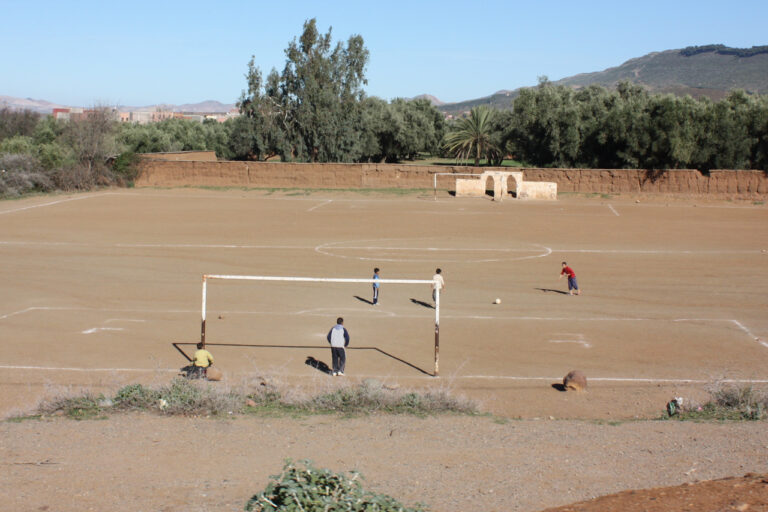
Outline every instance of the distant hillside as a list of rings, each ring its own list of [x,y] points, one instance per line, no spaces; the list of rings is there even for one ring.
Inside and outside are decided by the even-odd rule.
[[[753,93],[768,94],[768,46],[758,46],[746,49],[730,48],[723,45],[706,45],[652,53],[627,61],[619,66],[596,72],[580,74],[553,82],[555,84],[580,88],[595,84],[610,88],[615,87],[617,83],[627,80],[642,85],[651,92],[681,95],[689,94],[695,97],[708,97],[716,100],[722,98],[734,89],[742,89]],[[441,111],[456,115],[482,103],[497,108],[509,108],[520,89],[512,91],[502,91],[486,97],[462,102],[445,104],[438,107]]]
[[[43,100],[37,100],[30,98],[19,98],[0,95],[0,109],[7,108],[14,110],[28,110],[44,114],[50,113],[54,110],[52,109],[61,107],[63,105],[56,104]]]
[[[139,107],[123,106],[117,107],[121,111],[148,111],[163,110],[175,112],[200,113],[225,113],[236,107],[236,104],[226,104],[213,100],[208,100],[199,103],[178,105],[168,104],[161,104]]]
[[[160,104],[144,106],[118,106],[117,109],[122,112],[139,111],[151,111],[162,110],[175,112],[196,113],[226,113],[237,106],[233,103],[229,104],[225,104],[218,101],[209,100],[200,103],[176,105],[170,104]],[[54,108],[67,108],[76,106],[71,106],[53,103],[43,100],[37,100],[30,98],[19,98],[0,95],[0,109],[5,108],[9,108],[15,110],[30,110],[44,114],[51,114]],[[80,105],[75,107],[86,108],[92,106],[90,105]]]
[[[425,99],[429,101],[433,106],[438,107],[444,105],[445,105],[445,103],[434,96],[427,94],[424,94],[411,98],[411,100]]]

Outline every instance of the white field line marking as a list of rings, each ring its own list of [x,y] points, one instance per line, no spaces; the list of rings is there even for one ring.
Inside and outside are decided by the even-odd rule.
[[[274,245],[229,244],[201,244],[197,243],[181,244],[155,243],[115,243],[117,244],[106,245],[107,247],[128,248],[191,248],[214,249],[276,249],[280,250],[289,249],[300,249],[304,250],[312,248],[309,246],[296,246]]]
[[[366,250],[403,251],[450,252],[520,252],[524,253],[531,252],[537,252],[541,249],[529,248],[457,248],[425,247],[402,247],[380,246],[335,246],[329,248],[335,250]]]
[[[169,310],[147,309],[127,309],[105,308],[79,307],[52,307],[38,306],[36,307],[31,307],[21,310],[13,312],[0,316],[0,320],[34,311],[87,311],[129,313],[143,313],[148,314],[155,313],[178,314],[188,314],[192,313],[199,314],[201,310]],[[260,314],[267,314],[267,312],[260,312]]]
[[[65,367],[26,366],[20,365],[0,365],[1,369],[41,370],[60,371],[93,372],[178,372],[178,369],[160,368],[152,369],[130,368],[87,368]]]
[[[762,340],[757,336],[749,329],[740,322],[736,320],[731,320],[737,327],[743,331],[752,338],[763,346],[768,348],[768,342]]]
[[[0,215],[33,209],[38,208],[50,206],[67,202],[76,201],[100,196],[105,194],[95,194],[93,195],[81,196],[72,198],[64,199],[53,201],[12,209],[0,211]]]
[[[717,318],[701,319],[679,318],[668,318],[622,317],[590,317],[576,318],[570,317],[507,315],[496,316],[488,315],[450,315],[445,318],[464,319],[517,321],[521,320],[538,321],[564,321],[593,322],[597,321],[620,322],[665,321],[674,322],[733,322],[733,319]],[[180,314],[199,313],[200,309],[170,309],[166,310],[156,309],[101,308],[85,307],[64,307],[34,306],[0,316],[0,320],[34,311],[86,311],[132,313],[149,313]],[[265,315],[279,315],[294,316],[307,314],[312,315],[313,309],[290,312],[283,312],[252,310],[227,310],[217,311],[217,314]],[[422,318],[422,315],[396,314],[396,316],[404,318]],[[365,311],[377,316],[376,311],[365,308]]]
[[[339,311],[339,308],[315,308],[313,309],[303,310],[291,313],[289,314],[299,316],[303,315],[310,316],[327,316],[335,311]],[[381,310],[376,310],[373,316],[384,316],[393,317],[400,316],[395,313]],[[366,309],[367,310],[356,308],[358,309],[344,309],[345,312],[361,312],[370,313],[370,311]]]
[[[178,369],[164,368],[147,369],[143,368],[88,368],[66,367],[32,366],[20,365],[0,365],[0,369],[17,370],[58,371],[87,372],[140,372],[144,373],[165,372],[178,372]],[[702,384],[711,383],[713,379],[691,379],[657,378],[607,377],[588,377],[589,382],[625,382],[683,384]],[[518,376],[496,375],[451,375],[451,379],[474,380],[499,380],[522,381],[553,381],[558,382],[562,381],[562,377]],[[768,383],[768,379],[721,379],[717,382],[739,384],[761,384]],[[354,374],[359,378],[394,378],[391,374],[386,375],[370,374]],[[435,380],[433,376],[402,376],[403,380]],[[296,373],[289,376],[306,377],[304,373]]]
[[[319,204],[312,207],[307,210],[307,212],[310,212],[315,210],[321,207],[329,204],[333,202],[333,200],[327,200],[324,202]]]
[[[619,214],[611,204],[608,204],[608,207],[617,217],[620,216]]]
[[[459,261],[476,262],[514,261],[546,257],[554,253],[628,254],[669,255],[680,254],[684,255],[755,254],[762,254],[761,250],[655,250],[633,249],[579,249],[555,248],[534,244],[535,248],[459,248],[376,246],[345,246],[337,245],[345,242],[331,242],[313,246],[230,244],[209,244],[127,243],[100,244],[69,242],[10,241],[0,241],[0,246],[61,246],[115,248],[223,249],[254,250],[312,250],[328,256],[353,259],[401,262],[424,260],[399,258],[387,259],[347,256],[337,253],[342,251],[359,250],[366,251],[439,252],[504,253],[511,254],[544,251],[540,254],[515,258],[506,258],[467,260]]]
[[[405,262],[421,262],[425,259],[368,257],[358,256],[347,256],[334,251],[347,250],[389,251],[436,252],[440,251],[463,252],[481,252],[485,251],[500,252],[535,252],[536,248],[528,249],[486,249],[450,248],[439,248],[429,247],[413,248],[401,247],[340,245],[352,242],[331,242],[318,245],[314,248],[315,252],[328,256],[349,259],[372,261]],[[457,260],[444,259],[441,261],[450,262],[480,263],[482,262],[517,261],[549,256],[552,252],[551,248],[537,244],[531,244],[543,253],[514,258],[491,258],[487,259]],[[385,242],[392,239],[382,239],[378,240],[360,240],[356,242],[368,243]]]
[[[95,328],[87,329],[82,331],[82,334],[92,334],[96,332],[103,331],[124,331],[124,329],[122,328],[108,327],[93,327]]]
[[[760,254],[761,250],[654,250],[632,249],[551,249],[555,253],[585,253],[608,254],[674,254],[697,255],[735,254]]]
[[[563,336],[574,337],[571,339],[557,339],[549,340],[550,343],[574,343],[581,344],[585,348],[591,348],[592,345],[586,341],[583,334],[577,333],[555,333],[554,336]]]
[[[21,370],[56,371],[89,372],[141,372],[145,373],[162,372],[178,372],[178,369],[164,368],[147,369],[143,368],[88,368],[66,367],[32,366],[20,365],[0,365],[0,369]],[[712,379],[684,379],[662,378],[602,377],[591,377],[587,380],[594,382],[627,382],[650,383],[694,384],[711,383]],[[468,380],[500,380],[523,381],[551,381],[560,382],[562,377],[517,376],[495,375],[454,375],[450,378]],[[744,384],[759,384],[768,383],[768,379],[722,379],[717,382]],[[360,378],[392,378],[392,375],[363,374],[354,375]],[[433,376],[414,376],[401,378],[409,380],[435,380]],[[291,376],[306,376],[306,374],[291,374]]]
[[[594,317],[581,318],[561,317],[511,316],[469,315],[449,315],[443,315],[443,318],[455,320],[465,319],[476,320],[521,321],[540,321],[619,322],[667,321],[672,322],[723,322],[733,324],[740,330],[768,349],[768,343],[758,337],[739,321],[733,319],[713,318],[696,319],[684,318],[673,319],[655,318],[628,318]],[[198,314],[200,310],[189,310],[127,309],[76,307],[49,307],[37,306],[1,315],[0,320],[34,311],[90,311],[132,313]],[[216,314],[241,315],[267,315],[274,316],[278,315],[291,316],[328,316],[321,309],[301,310],[293,312],[278,313],[273,311],[249,311],[225,310],[216,312]],[[378,313],[368,313],[380,317],[383,312],[389,317],[410,318],[417,319],[426,318],[422,315],[409,315],[383,311]],[[358,307],[352,311],[359,311]]]
[[[34,310],[39,309],[36,307],[31,307],[23,310],[21,310],[14,312],[8,313],[4,315],[0,316],[0,320],[3,320],[9,318],[13,316],[20,315],[28,312]]]
[[[684,379],[662,378],[602,377],[588,377],[589,382],[595,381],[600,382],[622,382],[669,383],[711,383],[713,379]],[[453,378],[464,379],[481,379],[514,380],[524,381],[529,380],[554,381],[558,382],[562,381],[562,377],[544,377],[510,376],[468,375],[453,376]],[[768,383],[768,379],[718,379],[717,382],[730,383]],[[430,379],[435,377],[426,377]]]

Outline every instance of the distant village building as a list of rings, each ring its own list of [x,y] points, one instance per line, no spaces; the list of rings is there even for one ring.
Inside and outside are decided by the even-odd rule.
[[[228,120],[240,116],[238,108],[234,108],[226,113],[215,112],[211,113],[181,112],[175,112],[168,110],[158,109],[154,111],[135,111],[123,112],[116,109],[111,109],[114,119],[122,123],[148,124],[160,122],[169,119],[184,119],[202,123],[205,120],[210,119],[222,123]],[[54,108],[52,114],[55,119],[65,121],[82,119],[95,109],[69,108]]]

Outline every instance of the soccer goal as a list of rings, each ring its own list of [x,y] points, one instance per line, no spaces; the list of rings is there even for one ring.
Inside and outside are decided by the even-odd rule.
[[[411,285],[420,284],[435,284],[435,280],[391,279],[371,279],[301,277],[281,276],[262,276],[206,274],[202,276],[202,300],[201,333],[200,341],[205,347],[206,339],[207,284],[209,280],[271,281],[295,282],[336,283],[364,283],[373,284],[374,282],[382,284],[407,284]],[[434,375],[436,378],[439,374],[439,337],[440,303],[440,288],[435,285],[435,319],[434,342]]]

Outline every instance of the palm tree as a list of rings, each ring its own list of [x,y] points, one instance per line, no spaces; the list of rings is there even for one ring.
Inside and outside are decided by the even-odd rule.
[[[466,159],[473,155],[475,166],[479,166],[480,159],[485,156],[490,160],[501,152],[493,141],[492,122],[495,111],[485,106],[479,106],[472,109],[469,116],[457,121],[453,130],[446,134],[444,138],[444,146],[448,152],[455,154],[457,159]]]

